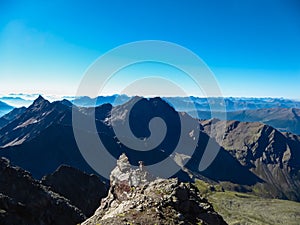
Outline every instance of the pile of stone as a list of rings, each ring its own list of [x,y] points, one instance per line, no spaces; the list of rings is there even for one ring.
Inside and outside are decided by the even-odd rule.
[[[176,179],[165,179],[155,178],[149,174],[141,162],[139,168],[133,169],[130,164],[127,157],[123,154],[117,162],[117,167],[111,173],[110,179],[111,185],[108,196],[102,200],[101,205],[97,210],[94,215],[83,223],[85,225],[104,224],[210,224],[219,225],[226,224],[222,217],[215,212],[211,204],[205,198],[201,197],[198,190],[194,185],[181,183]]]

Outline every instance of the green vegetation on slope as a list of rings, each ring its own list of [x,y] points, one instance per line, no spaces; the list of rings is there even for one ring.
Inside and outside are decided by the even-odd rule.
[[[274,199],[262,198],[254,195],[230,191],[221,191],[220,185],[213,186],[197,179],[196,184],[200,192],[204,194],[213,205],[214,209],[221,215],[228,224],[235,225],[244,225],[253,224],[260,225],[258,224],[269,225],[281,224],[290,225],[300,225],[300,203],[291,201]]]

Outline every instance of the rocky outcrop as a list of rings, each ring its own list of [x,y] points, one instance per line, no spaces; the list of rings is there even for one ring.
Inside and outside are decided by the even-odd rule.
[[[85,221],[82,225],[107,224],[196,224],[226,224],[222,217],[215,212],[212,206],[206,199],[201,197],[197,189],[194,185],[181,183],[176,179],[166,179],[154,178],[147,172],[142,163],[138,169],[132,169],[127,158],[123,153],[117,163],[117,167],[112,171],[110,179],[111,185],[108,196],[102,200],[101,205],[92,217]]]
[[[48,225],[53,224],[57,225],[74,224],[80,223],[86,218],[82,212],[76,207],[71,204],[69,200],[50,190],[45,186],[41,185],[39,181],[33,179],[29,173],[18,167],[11,166],[8,160],[0,157],[0,225],[7,225],[17,224],[26,225]]]
[[[0,193],[0,223],[5,225],[12,224],[16,224],[25,225],[29,223],[33,219],[31,214],[29,210],[22,204],[7,196]]]
[[[154,180],[154,177],[151,175],[149,173],[145,168],[142,161],[138,162],[140,164],[138,169],[132,169],[128,159],[126,155],[122,154],[117,162],[117,166],[115,168],[111,173],[110,178],[110,184],[111,186],[115,186],[122,185],[126,183],[126,185],[132,187],[132,186],[137,187],[135,186],[145,185]]]
[[[90,175],[80,171],[80,170],[70,167],[71,166],[62,165],[52,174],[45,176],[42,180],[42,184],[46,185],[53,191],[70,200],[71,203],[78,208],[88,217],[92,215],[99,206],[100,202],[103,197],[107,196],[107,188],[105,184],[95,175]]]

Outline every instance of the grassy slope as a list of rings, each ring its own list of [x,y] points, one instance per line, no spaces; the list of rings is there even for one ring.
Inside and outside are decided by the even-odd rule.
[[[255,195],[229,191],[222,192],[220,186],[218,185],[215,186],[216,191],[211,191],[208,184],[201,181],[197,181],[196,184],[200,191],[200,192],[205,194],[208,199],[213,205],[215,209],[219,214],[223,216],[224,220],[229,224],[233,225],[260,224],[268,224],[273,225],[277,224],[294,225],[300,225],[300,203],[296,202],[283,200],[262,198],[255,196]]]

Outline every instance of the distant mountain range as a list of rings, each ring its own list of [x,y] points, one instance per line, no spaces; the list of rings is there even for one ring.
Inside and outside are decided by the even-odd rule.
[[[159,98],[153,98],[147,99],[135,96],[125,103],[113,107],[110,103],[95,107],[96,125],[99,136],[105,146],[116,159],[125,152],[133,166],[137,165],[140,160],[144,161],[146,165],[151,165],[164,159],[170,155],[178,165],[179,171],[175,176],[186,181],[193,177],[206,179],[211,182],[228,182],[239,186],[240,190],[255,192],[260,195],[300,201],[300,137],[289,133],[282,133],[270,126],[255,122],[249,122],[209,120],[199,120],[191,117],[186,113],[178,112],[163,99]],[[0,156],[10,159],[13,164],[18,165],[32,173],[35,178],[40,178],[52,172],[62,164],[69,165],[89,173],[95,173],[82,157],[75,141],[72,126],[72,108],[80,113],[83,120],[91,115],[92,108],[79,107],[66,100],[51,103],[40,96],[28,108],[15,111],[5,117],[8,122],[0,129]],[[132,131],[135,137],[147,143],[150,133],[148,126],[149,121],[156,116],[164,120],[168,128],[164,140],[151,151],[141,152],[129,148],[118,140],[112,126],[122,128],[125,118],[129,118]],[[198,166],[210,137],[215,140],[214,145],[220,147],[220,151],[211,165],[203,172],[198,171]],[[184,137],[187,145],[194,140],[193,133],[200,133],[196,149],[192,156],[185,155],[183,151],[174,156],[172,153],[177,144],[180,137]],[[225,136],[219,133],[218,126],[226,126]],[[181,132],[180,121],[185,121],[188,126]],[[79,130],[83,134],[87,134],[91,131],[83,127]],[[181,169],[182,163],[190,156],[189,162]],[[124,137],[130,140],[130,135]]]
[[[249,110],[263,109],[274,108],[300,108],[300,101],[293,100],[280,98],[245,98],[235,97],[215,98],[211,97],[207,98],[202,98],[196,97],[190,96],[192,97],[173,97],[163,98],[178,111],[182,111],[189,112],[194,110],[201,111],[210,111],[214,109],[214,111],[220,111],[225,109],[228,112],[232,111]]]
[[[20,97],[15,97],[5,96],[0,98],[0,101],[2,101],[14,107],[21,107],[25,106],[27,107],[31,104],[32,104],[33,101],[31,100],[27,100]]]
[[[74,104],[78,106],[87,107],[93,107],[108,103],[114,105],[119,105],[124,103],[128,101],[131,97],[129,97],[126,95],[114,95],[110,96],[100,96],[95,98],[91,98],[86,96],[81,97],[77,97],[70,101]]]
[[[300,134],[300,108],[262,108],[264,109],[244,110],[239,111],[219,112],[213,112],[214,117],[220,119],[225,118],[228,120],[236,120],[244,122],[260,122],[272,126],[277,129],[283,132],[291,132],[296,134]],[[197,118],[206,120],[212,118],[212,113],[209,111],[198,111],[196,112],[189,112],[193,115],[197,114]]]
[[[236,120],[244,122],[260,122],[271,126],[283,132],[291,132],[296,134],[300,134],[300,102],[292,100],[276,98],[237,98],[231,97],[222,99],[218,98],[181,97],[180,97],[165,97],[164,100],[178,111],[188,112],[193,117],[200,119],[210,119],[214,117],[219,119]],[[83,107],[93,107],[108,103],[114,106],[123,104],[132,98],[125,95],[113,95],[111,96],[100,96],[96,98],[91,98],[86,96],[80,97],[67,97],[70,99],[70,103]],[[0,103],[0,127],[9,122],[1,117],[13,109],[11,106],[17,107],[24,106],[28,106],[33,103],[33,100],[23,99],[23,95],[16,96],[6,96],[0,98],[4,103]],[[55,97],[48,97],[51,99],[55,99]],[[29,98],[26,94],[24,97]]]
[[[212,108],[216,110],[224,110],[224,109],[228,112],[234,111],[249,110],[263,109],[276,108],[300,108],[300,101],[293,100],[280,98],[250,98],[230,97],[220,98],[208,97],[208,98],[189,96],[191,97],[162,97],[162,99],[169,103],[173,107],[178,111],[189,112],[196,109],[198,111],[210,111]],[[114,105],[118,105],[122,104],[133,98],[126,95],[113,95],[111,96],[100,96],[95,98],[91,98],[86,96],[80,97],[73,97],[71,102],[78,106],[91,107],[98,106],[107,103]]]
[[[206,98],[204,97],[197,97],[191,96],[189,97],[161,97],[165,100],[171,105],[178,111],[185,111],[185,112],[194,110],[194,109],[202,111],[208,111],[212,108],[217,109],[222,109],[226,108],[226,111],[253,110],[254,109],[277,108],[300,108],[300,101],[288,99],[278,98],[260,98],[238,97],[223,97],[225,98],[211,97]],[[107,103],[114,105],[119,105],[124,103],[133,97],[125,95],[120,95],[117,94],[109,96],[100,96],[93,98],[86,96],[80,96],[82,97],[74,96],[45,96],[46,99],[52,102],[61,100],[66,99],[78,106],[91,107],[98,106]],[[40,95],[36,94],[29,95],[27,94],[10,94],[12,95],[4,96],[0,97],[0,101],[5,103],[14,107],[20,107],[24,106],[27,107],[33,103],[34,99],[35,99]]]
[[[0,117],[6,114],[13,109],[13,107],[1,101],[0,102]],[[1,119],[0,121],[0,126],[1,124]]]

